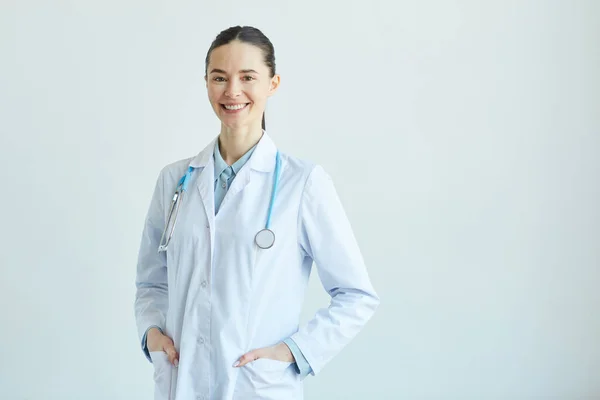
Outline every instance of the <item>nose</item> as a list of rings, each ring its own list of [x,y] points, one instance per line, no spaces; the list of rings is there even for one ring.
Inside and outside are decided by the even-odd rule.
[[[232,98],[238,97],[240,94],[240,87],[239,82],[235,79],[230,79],[228,83],[225,92],[225,96]]]

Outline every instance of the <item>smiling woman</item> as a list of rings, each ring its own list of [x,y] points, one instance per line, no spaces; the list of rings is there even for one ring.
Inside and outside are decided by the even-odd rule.
[[[135,307],[138,329],[143,350],[154,365],[155,400],[199,398],[219,400],[248,399],[302,399],[303,379],[310,374],[315,375],[357,334],[374,313],[380,301],[370,281],[350,224],[330,178],[321,167],[279,151],[266,131],[264,113],[267,101],[277,90],[281,79],[275,72],[275,58],[272,44],[257,28],[233,27],[220,33],[211,46],[206,57],[205,80],[210,103],[221,124],[220,134],[198,155],[169,164],[160,173],[147,216],[138,258]],[[300,313],[313,263],[317,266],[323,286],[332,299],[329,308],[320,310],[306,326],[299,327]]]
[[[280,82],[280,76],[276,74],[274,48],[269,39],[258,30],[250,27],[236,27],[224,31],[218,35],[208,51],[205,63],[205,78],[207,85],[209,99],[213,108],[225,126],[232,128],[249,123],[258,117],[262,117],[262,129],[266,129],[264,112],[267,99],[276,92]],[[221,116],[228,116],[224,120]]]

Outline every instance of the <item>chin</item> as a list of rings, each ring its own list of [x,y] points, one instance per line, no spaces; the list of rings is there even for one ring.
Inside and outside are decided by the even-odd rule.
[[[233,117],[229,115],[224,115],[219,118],[222,124],[228,128],[232,129],[236,129],[255,126],[256,124],[261,125],[261,120],[254,119],[247,117],[243,118],[239,118]]]
[[[235,119],[229,118],[226,116],[222,118],[221,119],[221,123],[225,126],[232,129],[235,129],[249,125],[245,119]]]

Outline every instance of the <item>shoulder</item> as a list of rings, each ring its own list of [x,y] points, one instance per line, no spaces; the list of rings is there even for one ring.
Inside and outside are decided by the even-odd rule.
[[[188,168],[194,157],[189,157],[187,158],[178,160],[165,165],[160,169],[158,179],[159,183],[169,186],[171,182],[175,182],[179,180],[186,172]]]
[[[280,153],[282,160],[282,167],[286,174],[296,177],[308,192],[322,185],[326,186],[332,184],[331,177],[320,164],[313,162],[312,160],[302,159],[286,153]]]
[[[165,165],[160,172],[160,177],[166,181],[172,181],[174,180],[179,181],[191,165],[195,168],[206,165],[208,158],[212,158],[213,151],[217,137],[214,137],[201,151],[195,155],[180,159]]]
[[[316,164],[310,160],[304,159],[299,158],[284,152],[280,152],[282,163],[282,167],[286,169],[286,173],[295,174],[305,176],[309,175],[313,168],[315,168]]]
[[[174,172],[178,172],[182,171],[183,172],[187,169],[194,158],[195,157],[189,157],[187,158],[181,159],[170,163],[166,165],[162,168],[161,173],[165,173],[168,174]]]

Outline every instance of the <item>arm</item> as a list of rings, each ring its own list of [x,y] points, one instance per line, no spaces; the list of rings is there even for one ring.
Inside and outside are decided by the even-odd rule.
[[[162,172],[157,181],[149,209],[145,221],[138,256],[136,280],[136,289],[134,309],[139,338],[144,352],[150,361],[150,358],[146,344],[147,331],[152,327],[157,327],[160,331],[165,331],[165,322],[168,305],[167,270],[165,253],[158,253],[158,248],[164,226],[163,189]]]
[[[321,167],[316,166],[307,180],[300,206],[299,221],[299,243],[303,252],[315,262],[321,283],[331,298],[330,307],[319,310],[313,318],[295,334],[291,338],[300,350],[310,366],[310,373],[314,375],[355,337],[374,313],[379,304],[379,299],[371,284],[362,256],[341,202],[330,178]]]

